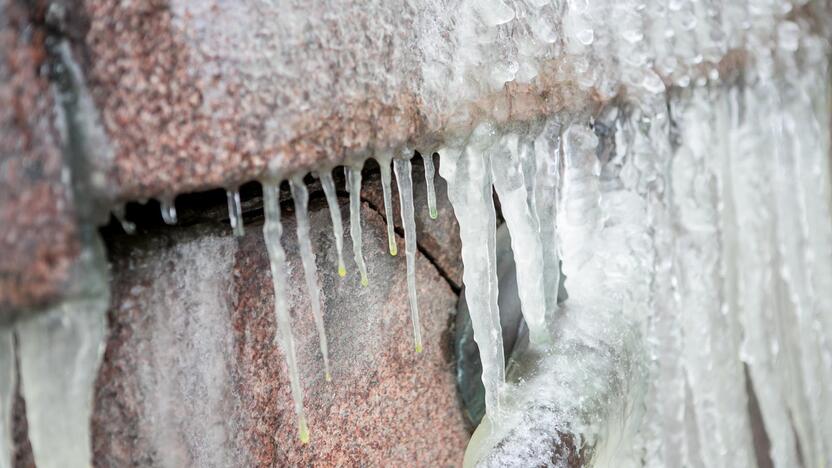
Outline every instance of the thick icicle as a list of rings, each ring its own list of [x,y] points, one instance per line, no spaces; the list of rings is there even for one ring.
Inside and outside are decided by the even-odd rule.
[[[451,147],[440,150],[440,175],[447,181],[449,197],[459,224],[462,243],[462,256],[464,264],[463,278],[466,288],[466,299],[472,322],[475,340],[478,345],[483,368],[482,377],[485,389],[486,413],[488,417],[497,417],[500,413],[500,404],[505,377],[505,364],[497,296],[496,247],[496,215],[493,201],[490,168],[485,153],[493,143],[493,127],[483,124],[475,129],[466,148]]]
[[[343,278],[346,274],[346,271],[343,256],[343,229],[342,218],[339,204],[337,198],[335,186],[331,172],[322,172],[319,175],[331,216],[338,260],[338,275]]]
[[[417,353],[422,352],[422,343],[415,277],[416,243],[416,233],[415,226],[411,166],[410,159],[395,159],[393,163],[396,174],[397,186],[400,200],[402,221],[404,228],[406,262],[407,266],[407,282],[412,324],[413,328],[415,348]]]
[[[164,198],[160,200],[160,204],[161,214],[164,222],[169,225],[174,225],[178,222],[177,215],[174,198]]]
[[[523,316],[529,329],[529,336],[532,344],[539,345],[547,341],[549,333],[546,328],[545,320],[547,312],[543,270],[543,249],[541,245],[540,230],[537,218],[533,211],[534,207],[529,199],[522,166],[523,159],[530,159],[533,150],[529,140],[514,134],[507,134],[500,138],[499,143],[493,146],[491,152],[491,170],[495,188],[499,197],[504,218],[511,234],[512,246],[517,266],[517,283]]]
[[[360,167],[347,169],[347,186],[349,187],[350,199],[350,232],[353,244],[354,258],[360,273],[360,281],[362,286],[368,286],[368,278],[366,266],[363,256],[362,247],[362,240],[361,215],[360,217],[361,205],[360,195],[361,187],[361,171]]]
[[[391,194],[391,171],[390,167],[392,156],[391,154],[385,154],[376,158],[380,167],[384,204],[386,222],[388,239],[388,245],[390,254],[394,256],[397,255],[397,247],[395,234],[394,230],[395,224],[393,217]]]
[[[94,386],[106,340],[108,298],[106,294],[91,294],[89,299],[69,300],[18,325],[20,371],[22,395],[25,400],[30,439],[36,465],[41,468],[82,467],[92,466],[92,442],[90,433]]]
[[[12,413],[16,380],[15,358],[12,328],[0,328],[0,468],[11,468],[12,464],[13,451],[12,428]]]
[[[294,407],[298,420],[299,437],[302,443],[307,443],[309,439],[309,431],[303,406],[302,391],[296,357],[286,292],[287,274],[286,276],[285,253],[281,243],[282,229],[280,218],[279,191],[279,184],[271,182],[263,182],[263,190],[265,221],[263,231],[265,242],[267,247],[273,284],[276,322],[276,337],[284,352],[287,364]]]
[[[320,348],[323,357],[325,372],[326,381],[331,381],[331,374],[329,362],[327,339],[321,307],[321,301],[318,286],[318,280],[314,254],[312,248],[308,215],[308,192],[301,176],[291,178],[290,187],[294,201],[297,224],[297,235],[301,259],[303,265],[306,283],[310,298],[311,308],[319,336]]]
[[[429,210],[429,215],[431,219],[436,219],[438,215],[436,202],[435,185],[434,186],[435,169],[433,159],[433,151],[428,151],[424,153],[420,153],[422,157],[425,174],[427,197],[427,202]]]
[[[227,197],[228,211],[230,223],[235,237],[240,237],[244,236],[245,232],[242,214],[241,202],[239,190],[235,188],[235,189],[226,191]]]
[[[536,178],[534,186],[534,202],[540,231],[539,233],[543,254],[544,293],[546,300],[545,310],[549,313],[553,313],[557,307],[558,294],[560,282],[560,272],[556,224],[557,206],[560,178],[560,123],[552,119],[544,124],[543,129],[535,141],[534,146],[536,165]]]

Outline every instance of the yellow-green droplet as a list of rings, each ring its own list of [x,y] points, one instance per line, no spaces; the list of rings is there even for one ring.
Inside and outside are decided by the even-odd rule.
[[[424,350],[423,349],[422,343],[416,343],[415,348],[416,353],[420,353]]]
[[[367,277],[362,277],[360,281],[361,286],[365,287],[368,286],[369,282]]]
[[[332,377],[330,373],[328,372],[326,372],[325,375],[325,379],[327,382],[331,382],[332,381]]]
[[[299,426],[299,435],[300,441],[304,444],[308,444],[310,437],[309,430],[305,419],[301,419]]]
[[[345,277],[346,275],[346,270],[344,266],[342,265],[338,267],[338,275],[341,277]]]
[[[435,207],[431,207],[429,211],[429,215],[431,219],[437,219],[438,215],[437,209]]]
[[[389,246],[389,251],[392,257],[397,255],[397,246],[395,242],[396,241],[390,241]]]

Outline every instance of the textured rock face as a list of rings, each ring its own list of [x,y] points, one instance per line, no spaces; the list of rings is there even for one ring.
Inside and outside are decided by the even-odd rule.
[[[310,214],[312,242],[316,253],[334,381],[324,382],[322,358],[305,288],[295,235],[294,216],[284,216],[284,244],[288,254],[289,290],[295,339],[311,436],[308,446],[298,442],[283,353],[273,342],[275,327],[271,278],[260,222],[249,224],[244,238],[233,238],[225,225],[172,228],[146,238],[118,238],[110,243],[114,279],[110,338],[98,381],[93,421],[95,458],[97,466],[358,466],[380,466],[400,463],[410,466],[447,466],[459,464],[468,437],[456,395],[449,328],[457,298],[435,268],[421,256],[416,260],[425,352],[414,354],[407,301],[404,259],[386,254],[386,233],[382,218],[364,204],[363,217],[365,255],[369,269],[370,286],[362,289],[351,255],[347,255],[347,277],[338,278],[328,211],[314,195]]]
[[[33,17],[39,14],[39,10],[27,2],[0,0],[0,321],[7,319],[11,311],[39,306],[59,295],[69,279],[71,268],[80,250],[75,221],[72,192],[65,174],[57,121],[56,108],[50,85],[45,75],[46,49],[46,29],[33,23]]]

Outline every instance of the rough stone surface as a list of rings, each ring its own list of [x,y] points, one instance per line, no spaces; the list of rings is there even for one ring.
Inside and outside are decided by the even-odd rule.
[[[403,258],[390,257],[386,252],[386,232],[382,218],[365,204],[362,210],[365,252],[371,285],[362,289],[350,250],[346,252],[348,276],[338,278],[329,215],[320,199],[313,198],[311,207],[312,242],[317,259],[334,381],[326,383],[297,248],[294,217],[284,209],[284,243],[289,261],[289,287],[294,331],[312,442],[303,446],[298,440],[282,351],[273,344],[275,329],[271,280],[260,220],[246,226],[246,235],[238,239],[223,225],[171,228],[140,238],[116,238],[109,241],[114,277],[110,318],[111,334],[98,380],[93,421],[96,466],[450,466],[459,464],[468,438],[456,394],[449,329],[457,298],[428,260],[416,259],[425,352],[417,355],[413,351]]]
[[[46,50],[45,44],[46,35],[45,28],[33,21],[42,17],[43,11],[35,6],[40,3],[14,0],[0,0],[0,322],[9,317],[12,312],[39,306],[59,296],[68,282],[72,267],[80,250],[71,189],[65,174],[53,94],[45,74]]]
[[[103,128],[110,139],[113,165],[108,177],[117,198],[125,200],[239,184],[262,176],[272,162],[285,173],[344,163],[345,156],[361,157],[367,150],[427,141],[447,127],[462,128],[484,115],[499,121],[530,119],[577,103],[586,106],[586,93],[579,93],[573,84],[544,78],[534,85],[508,84],[505,89],[468,96],[448,95],[447,85],[465,45],[457,43],[455,19],[473,21],[473,14],[458,5],[403,0],[362,2],[321,0],[280,4],[255,0],[224,2],[213,0],[156,0],[136,2],[113,0],[82,0],[77,7],[68,7],[72,29],[69,34],[75,41],[75,60],[81,64]]]

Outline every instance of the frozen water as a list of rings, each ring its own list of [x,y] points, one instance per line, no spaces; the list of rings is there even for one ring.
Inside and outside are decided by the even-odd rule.
[[[397,159],[393,161],[399,195],[402,221],[404,229],[408,295],[411,312],[415,349],[417,353],[422,352],[423,347],[418,305],[415,272],[416,250],[416,232],[414,212],[412,177],[412,169],[410,159]]]
[[[294,407],[298,420],[298,432],[301,442],[305,443],[309,442],[309,431],[303,406],[303,398],[290,319],[287,295],[287,278],[285,260],[285,252],[281,244],[282,228],[280,217],[279,192],[279,185],[267,182],[263,184],[263,195],[265,216],[266,220],[263,229],[264,237],[268,252],[274,290],[274,298],[276,321],[276,340],[280,345],[285,355],[288,369]]]

